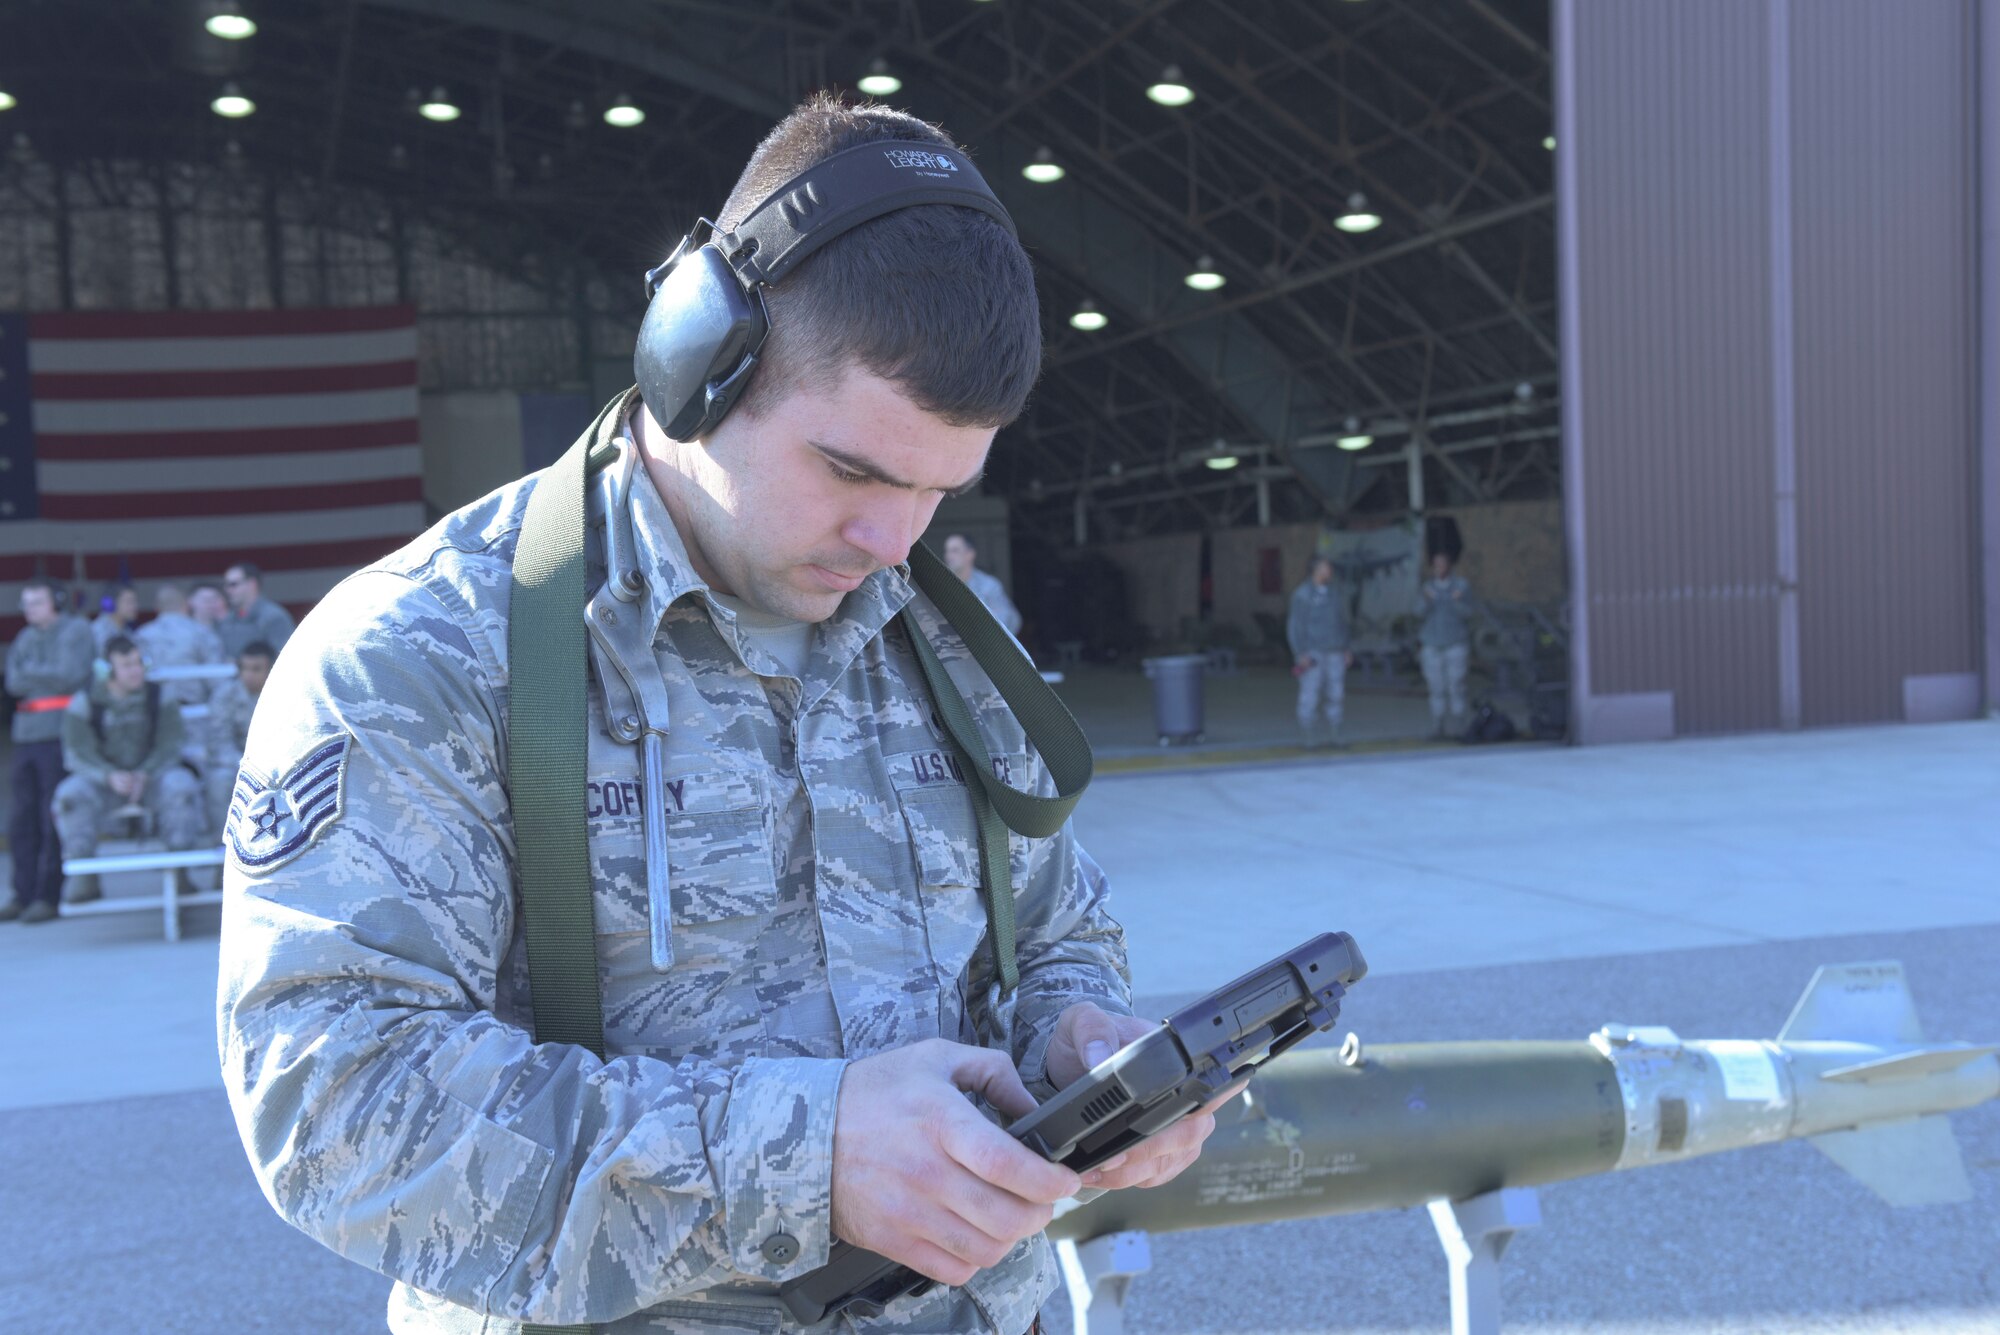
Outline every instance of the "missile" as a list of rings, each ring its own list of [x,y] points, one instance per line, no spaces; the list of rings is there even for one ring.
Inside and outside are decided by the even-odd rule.
[[[1462,1042],[1365,1046],[1351,1033],[1342,1049],[1295,1051],[1274,1062],[1225,1108],[1199,1160],[1173,1182],[1158,1188],[1109,1192],[1058,1215],[1049,1236],[1075,1244],[1132,1232],[1160,1232],[1467,1201],[1493,1193],[1804,1137],[1883,1199],[1898,1206],[1967,1200],[1972,1190],[1945,1114],[2000,1096],[2000,1046],[1925,1042],[1899,962],[1823,966],[1775,1040],[1683,1040],[1666,1027],[1611,1024],[1582,1042]]]

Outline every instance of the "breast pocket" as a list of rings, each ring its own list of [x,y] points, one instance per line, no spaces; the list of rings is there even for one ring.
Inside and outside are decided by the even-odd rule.
[[[761,1010],[748,979],[755,943],[775,897],[774,864],[762,790],[754,776],[732,772],[701,771],[667,776],[660,793],[642,792],[633,801],[629,777],[617,785],[629,814],[601,825],[593,819],[592,849],[598,884],[596,909],[600,968],[604,986],[607,1040],[615,1050],[673,1057],[689,1051],[719,1054],[761,1032]],[[643,803],[663,802],[668,848],[666,894],[655,895],[647,871]],[[666,941],[672,961],[664,971],[656,967],[656,937]]]
[[[677,961],[692,962],[745,953],[775,899],[775,869],[766,809],[759,783],[749,775],[690,776],[667,783],[674,802],[668,820],[671,916]]]

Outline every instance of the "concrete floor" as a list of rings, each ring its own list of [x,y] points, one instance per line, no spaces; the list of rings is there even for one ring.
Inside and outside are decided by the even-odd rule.
[[[1375,970],[1350,999],[1343,1022],[1373,1041],[1582,1036],[1606,1020],[1670,1024],[1692,1038],[1772,1035],[1818,963],[1901,957],[1933,1037],[2000,1041],[2000,722],[1572,750],[1543,748],[1449,749],[1101,778],[1078,816],[1085,841],[1113,877],[1139,990],[1154,1013],[1319,929],[1353,930]],[[0,927],[0,1305],[23,1331],[380,1330],[386,1282],[317,1248],[276,1221],[257,1194],[215,1082],[212,1019],[216,909],[191,911],[182,943],[161,942],[156,914]],[[1545,1189],[1543,1225],[1518,1239],[1505,1265],[1508,1330],[1557,1333],[2000,1331],[2000,1105],[1955,1116],[1977,1197],[1967,1204],[1891,1212],[1806,1145],[1790,1144]],[[1406,1212],[1163,1236],[1127,1310],[1131,1332],[1438,1331],[1445,1328],[1444,1268],[1424,1215]]]

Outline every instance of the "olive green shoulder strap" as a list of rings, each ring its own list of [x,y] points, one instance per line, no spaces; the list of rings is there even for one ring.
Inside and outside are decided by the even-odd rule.
[[[972,712],[908,607],[899,615],[968,780],[967,784],[979,828],[982,881],[990,944],[1003,996],[1012,993],[1018,981],[1015,945],[1014,902],[1006,829],[1034,838],[1051,836],[1065,824],[1092,777],[1093,756],[1080,727],[1016,642],[966,584],[922,543],[909,556],[913,580],[958,633],[977,664],[998,690],[1050,772],[1057,795],[1045,798],[1016,789],[1000,778]]]
[[[586,825],[587,676],[585,635],[579,611],[586,603],[585,504],[587,473],[609,456],[603,449],[619,425],[621,398],[605,408],[590,430],[537,480],[528,500],[513,562],[509,624],[508,772],[522,919],[537,1041],[578,1044],[603,1057],[605,1051]],[[589,1335],[592,1327],[526,1323],[521,1335]],[[572,625],[574,634],[551,632]]]

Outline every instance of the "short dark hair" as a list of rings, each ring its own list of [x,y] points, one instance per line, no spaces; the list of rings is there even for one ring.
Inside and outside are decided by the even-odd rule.
[[[225,576],[228,569],[239,570],[245,579],[261,582],[263,572],[256,563],[246,560],[240,560],[231,563],[225,570]]]
[[[52,601],[61,602],[56,583],[48,577],[42,576],[32,576],[21,585],[21,592],[25,593],[32,590],[40,589],[49,592]]]
[[[967,548],[977,552],[977,545],[969,536],[962,532],[954,531],[946,535],[943,542],[947,544],[955,538],[964,543]]]
[[[952,205],[920,205],[881,216],[833,240],[766,293],[772,328],[741,407],[757,416],[780,394],[803,384],[828,385],[850,364],[893,382],[920,408],[956,426],[1004,426],[1019,416],[1040,370],[1041,326],[1032,268],[1024,249],[1002,224],[978,210]],[[786,181],[838,152],[869,142],[903,138],[957,147],[942,129],[909,114],[878,105],[848,106],[832,95],[818,94],[785,117],[755,149],[716,221],[726,232]]]
[[[124,635],[117,635],[108,640],[105,646],[104,652],[106,660],[129,653],[136,653],[140,651],[139,647],[133,639]]]
[[[268,661],[275,661],[276,652],[267,641],[257,640],[246,644],[236,655],[238,662],[247,658],[262,658]]]

